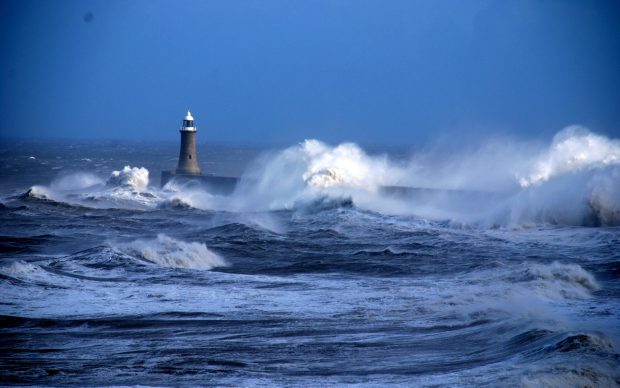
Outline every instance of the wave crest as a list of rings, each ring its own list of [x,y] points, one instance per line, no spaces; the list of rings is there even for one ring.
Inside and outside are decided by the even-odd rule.
[[[52,195],[49,189],[43,186],[36,185],[31,187],[30,187],[27,191],[20,196],[23,198],[31,198],[43,200],[53,200]]]
[[[591,293],[600,289],[600,287],[592,275],[577,264],[563,264],[557,261],[550,264],[529,264],[527,269],[524,271],[522,281],[528,282],[532,286],[543,290],[549,296],[558,296],[569,299],[577,299],[589,297]]]
[[[289,149],[289,153],[296,153],[304,161],[305,169],[302,178],[309,186],[324,188],[338,186],[360,187],[370,189],[382,184],[387,184],[395,179],[401,172],[389,164],[386,158],[370,157],[358,145],[351,143],[344,143],[335,147],[331,147],[317,140],[306,140],[297,147]]]
[[[113,171],[106,184],[113,186],[128,187],[136,191],[141,192],[147,189],[149,182],[149,171],[143,167],[135,167],[125,166],[121,171]]]
[[[132,242],[120,244],[112,244],[115,248],[126,254],[140,258],[165,267],[178,268],[185,268],[206,270],[227,265],[226,261],[217,254],[208,249],[206,245],[202,243],[180,241],[163,234],[158,234],[157,238],[148,240],[143,239],[139,239]]]
[[[550,147],[536,162],[533,171],[519,179],[520,187],[527,187],[539,183],[547,181],[553,177],[567,173],[585,169],[589,169],[614,164],[620,164],[620,141],[607,138],[593,133],[581,126],[569,126],[555,135]]]

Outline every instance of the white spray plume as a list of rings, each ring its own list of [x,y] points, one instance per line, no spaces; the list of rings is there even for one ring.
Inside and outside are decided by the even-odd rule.
[[[118,186],[129,187],[136,191],[141,192],[146,190],[149,182],[149,171],[143,167],[135,167],[125,166],[121,171],[113,171],[107,182],[109,185]]]
[[[620,141],[609,139],[603,136],[592,133],[586,128],[579,126],[570,126],[556,134],[549,149],[538,158],[533,169],[525,176],[520,177],[519,182],[522,187],[527,187],[538,183],[547,181],[555,176],[580,170],[597,168],[602,166],[620,164]]]
[[[253,178],[247,180],[245,190],[238,191],[234,197],[237,210],[293,208],[327,196],[333,198],[351,198],[356,205],[367,209],[390,214],[411,214],[430,219],[438,219],[487,225],[515,225],[546,222],[576,225],[615,225],[620,223],[620,150],[618,141],[594,134],[581,127],[571,126],[559,132],[548,147],[543,149],[532,144],[498,140],[484,143],[474,148],[464,146],[459,152],[414,155],[407,167],[392,162],[385,157],[374,157],[367,154],[355,144],[347,143],[332,147],[315,140],[309,140],[264,159],[252,170]],[[394,199],[377,188],[393,185],[436,190],[414,192],[413,197]]]
[[[358,187],[371,190],[380,185],[391,184],[403,173],[388,163],[387,157],[369,157],[358,145],[351,143],[346,143],[331,147],[317,140],[306,140],[297,147],[288,150],[299,153],[305,165],[305,171],[302,176],[303,180],[312,187],[325,188],[337,186]]]
[[[149,178],[149,171],[145,168],[125,166],[122,170],[113,172],[104,185],[104,180],[97,176],[89,173],[79,172],[72,173],[56,178],[49,186],[37,185],[30,188],[22,197],[35,198],[76,205],[99,208],[148,208],[156,205],[158,198],[154,193],[148,189]]]
[[[78,173],[69,174],[54,180],[51,185],[52,190],[71,191],[75,191],[87,189],[96,186],[103,185],[104,182],[101,178],[89,173],[81,172],[76,172]]]
[[[314,200],[325,195],[338,195],[353,190],[375,191],[379,186],[391,184],[399,179],[403,171],[391,164],[385,156],[375,157],[367,155],[360,147],[352,143],[346,143],[333,147],[317,140],[305,140],[304,142],[274,154],[268,155],[257,161],[245,175],[241,186],[234,197],[234,207],[240,209],[270,210],[294,207],[298,204]]]

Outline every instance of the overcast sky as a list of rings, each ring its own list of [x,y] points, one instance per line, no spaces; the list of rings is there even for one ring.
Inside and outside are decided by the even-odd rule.
[[[620,138],[620,1],[528,1],[436,0],[212,1],[56,1],[4,0],[0,2],[0,131],[2,136],[80,138],[177,139],[179,125],[187,107],[192,107],[202,141],[289,143],[312,137],[330,142],[354,141],[366,144],[417,144],[450,132],[464,136],[499,133],[526,138],[548,138],[568,124],[583,124],[600,133]]]

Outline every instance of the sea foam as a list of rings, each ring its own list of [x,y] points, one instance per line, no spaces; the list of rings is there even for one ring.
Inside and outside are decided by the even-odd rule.
[[[522,187],[526,187],[546,181],[556,176],[586,169],[594,169],[610,165],[620,165],[620,141],[611,139],[592,133],[586,128],[579,126],[569,126],[555,135],[549,149],[536,158],[533,167],[523,176],[519,178],[519,182]]]
[[[178,268],[185,268],[206,270],[227,265],[226,261],[217,254],[208,249],[204,243],[192,242],[187,242],[175,239],[163,234],[158,234],[155,239],[140,239],[125,243],[112,244],[114,248],[119,250],[124,253],[165,267]]]
[[[149,171],[143,167],[135,167],[125,166],[121,171],[113,171],[107,182],[108,185],[115,186],[128,187],[136,191],[141,192],[147,189],[149,182]]]

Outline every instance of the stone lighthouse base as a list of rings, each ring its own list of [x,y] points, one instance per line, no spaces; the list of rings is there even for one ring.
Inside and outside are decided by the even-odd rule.
[[[161,178],[161,186],[162,188],[168,183],[172,181],[179,184],[186,185],[194,184],[203,186],[210,194],[226,195],[232,193],[239,182],[239,178],[231,177],[209,175],[178,174],[174,171],[162,171]]]

